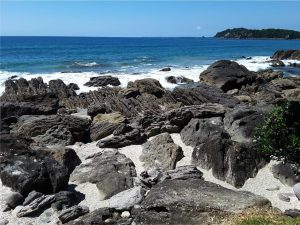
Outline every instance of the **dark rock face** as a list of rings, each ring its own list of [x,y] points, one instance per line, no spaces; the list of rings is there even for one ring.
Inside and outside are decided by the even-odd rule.
[[[3,184],[22,194],[27,195],[30,191],[34,190],[39,191],[45,193],[54,193],[66,189],[68,184],[69,176],[67,168],[61,165],[56,161],[49,157],[46,157],[42,160],[34,160],[24,156],[12,156],[10,157],[6,157],[1,159],[0,168],[0,174],[1,180]]]
[[[97,123],[92,125],[90,129],[91,140],[96,141],[108,136],[112,134],[114,131],[119,125],[120,124],[105,122],[101,122],[103,123]]]
[[[93,118],[99,114],[109,113],[111,112],[107,107],[105,104],[99,104],[95,105],[90,105],[87,110],[87,114]]]
[[[204,84],[199,84],[195,87],[189,88],[184,88],[176,87],[173,91],[172,93],[174,97],[177,101],[182,103],[185,105],[199,105],[205,103],[216,103],[221,104],[227,107],[231,107],[235,106],[238,102],[239,101],[235,98],[227,94],[222,92],[223,91],[218,88],[213,86],[211,86]]]
[[[164,133],[157,136],[150,141],[146,142],[143,146],[143,152],[140,159],[144,163],[144,167],[147,169],[154,168],[160,168],[164,170],[166,170],[175,169],[176,165],[177,162],[183,158],[183,152],[180,146],[176,145],[173,141],[172,137],[168,133]]]
[[[133,186],[133,177],[136,177],[135,167],[132,161],[116,151],[105,151],[105,152],[94,155],[90,162],[82,164],[75,169],[71,176],[71,180],[80,183],[90,182],[91,183],[97,184],[97,187],[103,199],[107,199],[113,195],[116,194]]]
[[[8,207],[11,207],[9,208],[13,209],[17,206],[22,204],[24,200],[24,198],[20,193],[16,192],[12,192],[9,196],[7,196],[5,200]]]
[[[89,212],[89,208],[86,206],[81,206],[78,205],[71,207],[67,209],[62,210],[58,216],[59,220],[63,223],[65,223],[72,220],[77,219],[77,218],[86,214]]]
[[[162,69],[159,71],[167,72],[171,71],[171,68],[169,67],[167,67]]]
[[[259,71],[258,73],[258,77],[263,79],[267,81],[268,82],[277,78],[282,78],[283,76],[283,72],[279,71],[275,71],[271,69],[266,69],[268,70]]]
[[[247,68],[243,66],[238,64],[238,63],[226,60],[221,60],[214,63],[207,68],[207,70],[203,71],[200,75],[200,81],[206,83],[210,85],[214,85],[220,88],[224,91],[226,92],[235,88],[240,89],[243,85],[250,84],[256,81],[256,76],[257,76],[254,72],[250,72]]]
[[[164,88],[161,85],[157,80],[151,78],[147,78],[145,79],[137,80],[133,82],[129,82],[127,86],[127,88],[133,88],[137,90],[142,94],[148,94],[153,95],[159,98],[163,96],[165,92]]]
[[[282,61],[275,59],[268,61],[270,62],[272,67],[284,67],[285,65]]]
[[[276,51],[271,58],[274,59],[282,60],[289,59],[300,60],[300,50],[288,50],[286,51],[282,50],[278,50],[280,51]]]
[[[73,141],[74,142],[78,141],[85,142],[89,139],[89,131],[90,121],[86,119],[82,119],[78,117],[66,115],[54,115],[46,116],[42,115],[40,116],[23,116],[19,118],[18,123],[15,124],[11,132],[16,135],[24,137],[36,137],[39,135],[44,135],[48,132],[52,132],[54,139],[48,139],[50,138],[49,134],[41,138],[40,140],[46,140],[46,142],[58,142],[58,140],[62,140],[64,143],[66,139],[71,144],[70,136],[70,132],[71,133]],[[65,129],[66,133],[59,132],[59,135],[55,135],[56,131],[53,134],[53,127],[57,126]]]
[[[94,77],[90,78],[90,81],[84,84],[85,86],[92,87],[100,87],[110,85],[115,86],[119,86],[121,84],[118,78],[110,76],[97,76],[99,77]]]
[[[98,147],[103,148],[119,148],[134,144],[140,144],[144,142],[146,138],[144,134],[139,130],[138,129],[134,129],[122,135],[112,137],[104,140],[100,140],[97,144]]]
[[[227,189],[216,184],[198,179],[192,179],[182,180],[178,179],[172,180],[168,179],[153,187],[149,192],[145,199],[141,204],[140,208],[134,210],[135,222],[138,224],[210,224],[212,217],[218,218],[250,207],[260,207],[270,205],[270,202],[266,199],[247,192],[239,192]]]
[[[225,130],[231,135],[231,139],[238,142],[252,142],[254,134],[255,129],[259,124],[263,122],[265,116],[270,109],[270,107],[263,106],[257,107],[242,105],[238,107],[237,107],[231,111],[229,111],[225,114],[224,123]]]

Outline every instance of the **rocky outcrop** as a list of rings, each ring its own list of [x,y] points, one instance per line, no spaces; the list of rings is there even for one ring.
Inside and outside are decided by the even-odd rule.
[[[267,81],[268,82],[277,78],[282,78],[283,76],[283,72],[279,71],[275,71],[271,69],[266,69],[268,70],[259,71],[258,74],[258,78],[261,78]]]
[[[300,50],[288,50],[286,51],[282,50],[278,50],[280,51],[276,51],[271,58],[274,59],[283,60],[287,59],[294,60],[300,60]]]
[[[37,116],[29,116],[25,115],[20,117],[17,123],[13,126],[12,133],[18,136],[32,138],[30,137],[34,137],[43,142],[44,140],[46,145],[50,143],[73,143],[77,141],[84,142],[89,141],[89,131],[90,121],[86,119],[82,119],[78,117],[66,115],[57,115],[43,116],[45,115]]]
[[[216,86],[220,88],[226,92],[235,88],[240,89],[244,85],[248,84],[252,84],[256,80],[257,76],[254,72],[250,72],[247,68],[235,62],[226,60],[221,60],[216,62],[211,65],[204,71],[200,75],[200,81],[207,84]]]
[[[210,224],[212,216],[216,220],[225,215],[237,212],[250,207],[256,207],[269,206],[270,202],[266,199],[247,192],[239,192],[227,189],[216,184],[199,179],[192,179],[182,180],[178,179],[172,180],[168,179],[153,187],[149,192],[139,208],[135,209],[133,212],[136,224]]]
[[[137,80],[133,82],[129,82],[127,86],[127,88],[132,88],[137,90],[142,94],[148,94],[153,95],[159,98],[163,96],[165,92],[164,88],[161,85],[157,80],[150,78],[144,78],[146,79]]]
[[[163,170],[166,170],[175,169],[176,165],[177,162],[183,158],[183,152],[180,146],[176,145],[173,141],[172,137],[168,133],[164,133],[158,135],[151,140],[147,142],[143,145],[143,151],[140,160],[143,162],[144,168],[148,169],[155,168],[159,168]]]
[[[89,82],[88,82],[83,85],[90,87],[100,87],[110,85],[115,86],[119,86],[121,84],[118,78],[110,76],[99,76],[97,77],[91,77]]]
[[[97,143],[97,146],[101,148],[119,148],[135,144],[139,144],[143,143],[146,139],[145,135],[138,129],[134,129],[130,131],[120,135],[101,140]]]
[[[77,183],[85,183],[87,182],[96,184],[102,199],[106,199],[120,192],[129,188],[133,187],[133,179],[136,175],[135,167],[132,161],[128,158],[114,150],[112,151],[105,151],[94,155],[90,158],[89,162],[79,165],[74,171],[71,176],[71,180]]]
[[[217,103],[227,107],[231,107],[235,106],[238,102],[239,101],[235,98],[223,92],[219,88],[212,86],[204,84],[198,84],[197,86],[193,87],[188,87],[184,88],[178,87],[175,88],[172,93],[177,102],[181,102],[184,105],[199,105],[205,103]]]
[[[190,84],[195,82],[191,79],[181,76],[176,76],[178,77],[173,76],[170,76],[166,77],[167,82],[169,83],[176,84],[183,83]]]

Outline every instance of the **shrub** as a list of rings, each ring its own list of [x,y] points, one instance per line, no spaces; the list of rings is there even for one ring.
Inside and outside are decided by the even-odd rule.
[[[277,106],[267,115],[265,120],[262,124],[257,127],[255,134],[255,139],[257,142],[257,147],[258,151],[262,152],[269,155],[274,156],[276,159],[291,163],[300,164],[300,102],[290,102]]]

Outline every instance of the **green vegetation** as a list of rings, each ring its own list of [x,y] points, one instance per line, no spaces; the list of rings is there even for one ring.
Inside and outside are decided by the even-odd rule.
[[[286,216],[279,212],[274,210],[275,209],[250,209],[246,211],[239,214],[236,214],[230,217],[223,222],[222,225],[274,225],[300,225],[300,218],[293,218]]]
[[[276,157],[277,159],[292,163],[300,164],[300,102],[289,102],[275,107],[269,114],[261,125],[257,127],[255,134],[255,138],[257,142],[257,150],[269,155]]]
[[[299,31],[280,29],[264,29],[260,30],[254,29],[238,28],[234,28],[232,29],[228,29],[221,32],[219,32],[214,36],[218,38],[239,39],[258,39],[256,38],[265,39],[300,39],[300,33]]]

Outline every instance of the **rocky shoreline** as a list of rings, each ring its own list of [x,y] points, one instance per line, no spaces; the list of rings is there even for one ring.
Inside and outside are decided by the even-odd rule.
[[[116,87],[121,83],[117,78],[109,76],[93,77],[86,85],[100,88],[98,90],[77,94],[78,87],[75,83],[67,84],[58,79],[45,83],[40,77],[29,80],[12,78],[5,82],[5,91],[0,98],[1,111],[0,172],[2,196],[1,205],[1,224],[157,224],[219,224],[228,216],[252,207],[278,207],[283,211],[300,205],[291,187],[300,181],[296,171],[291,167],[281,165],[255,150],[254,133],[256,128],[275,105],[284,102],[300,100],[300,77],[284,77],[282,72],[271,69],[257,72],[253,72],[235,62],[223,60],[214,63],[201,73],[197,83],[181,77],[170,77],[169,82],[188,83],[168,91],[156,80],[150,78],[129,82],[126,88]],[[258,195],[264,192],[247,191],[248,183],[267,169],[269,174],[279,185],[273,184],[264,191],[276,193],[271,199]],[[277,51],[273,56],[274,67],[284,59],[292,59],[299,60],[300,51]]]

